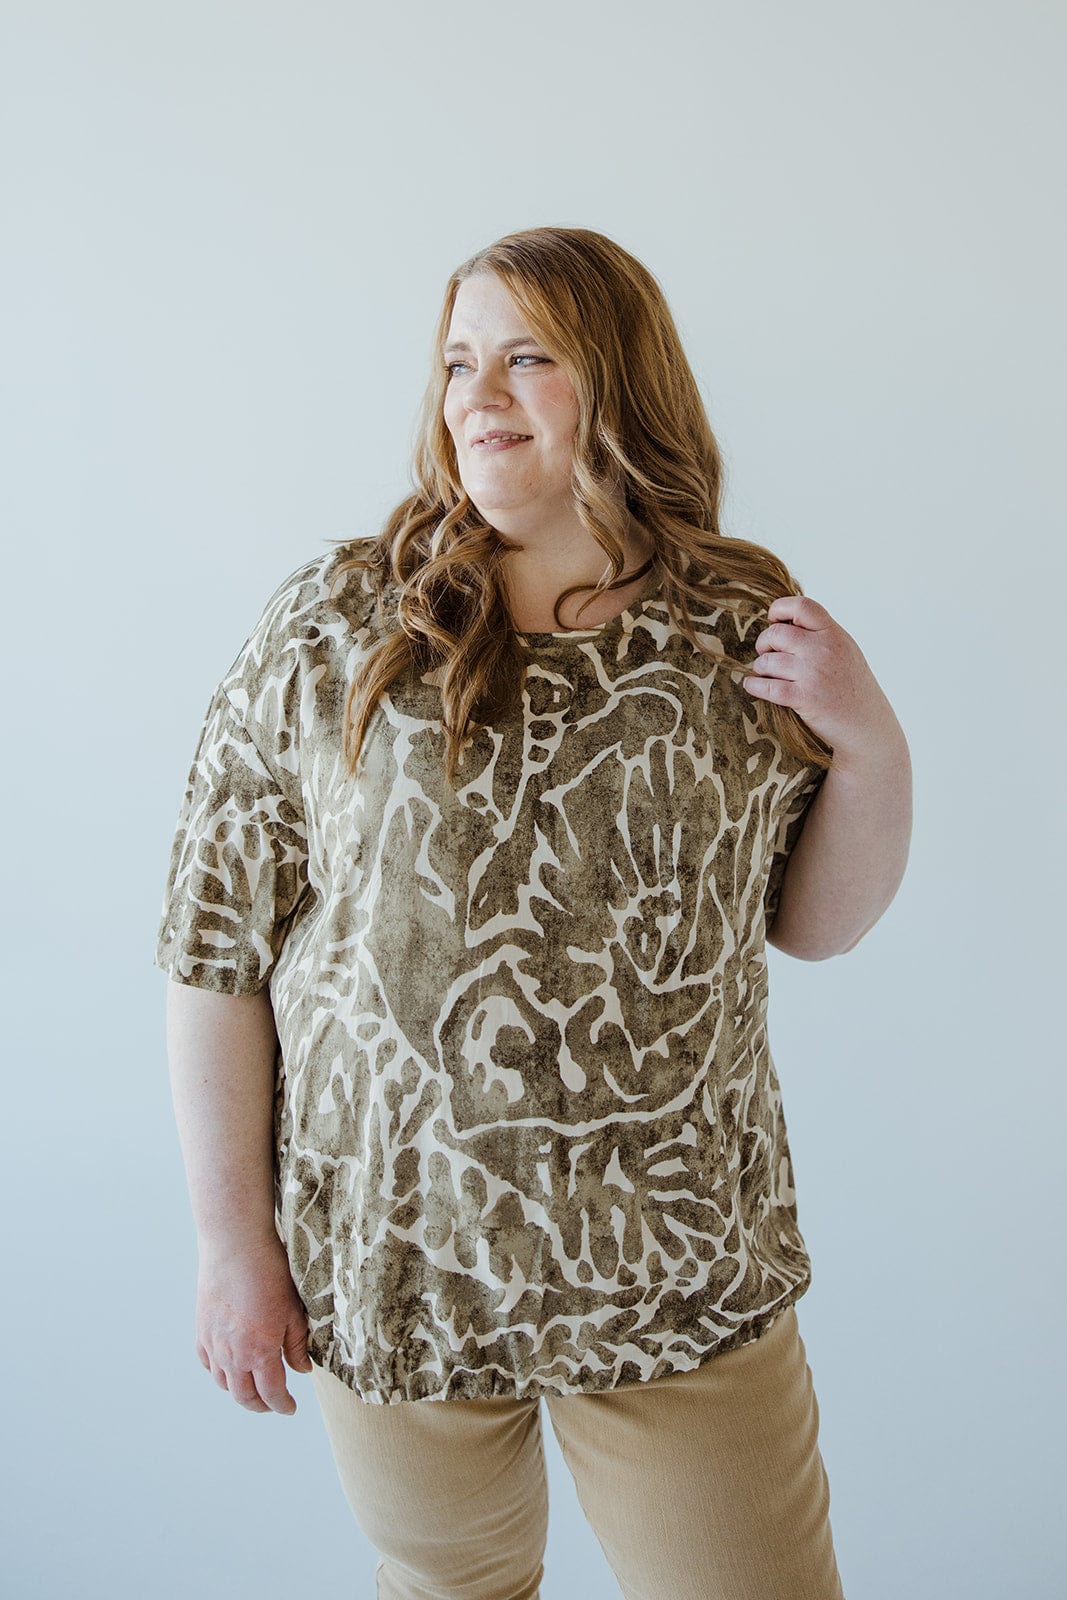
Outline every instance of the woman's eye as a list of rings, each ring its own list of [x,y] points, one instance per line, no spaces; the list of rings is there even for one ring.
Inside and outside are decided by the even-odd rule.
[[[511,358],[515,361],[539,363],[547,364],[549,359],[533,355],[517,355]],[[457,369],[466,366],[466,362],[454,361],[445,365],[446,374],[451,377]]]

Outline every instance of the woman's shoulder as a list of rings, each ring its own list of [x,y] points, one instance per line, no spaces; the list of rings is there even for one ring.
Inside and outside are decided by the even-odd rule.
[[[329,612],[350,621],[362,620],[377,600],[372,567],[358,564],[372,559],[377,542],[373,536],[354,538],[338,543],[308,559],[280,582],[264,606],[258,626],[265,631],[284,631],[306,618]]]
[[[701,603],[689,602],[689,615],[698,637],[732,655],[739,654],[747,658],[754,653],[756,638],[766,625],[769,602],[757,589],[746,583],[731,578],[728,594],[711,587]]]
[[[311,557],[285,576],[266,600],[254,625],[220,685],[238,704],[254,697],[266,682],[292,678],[324,656],[339,650],[344,654],[370,622],[378,599],[371,569],[354,564],[370,558],[377,542],[372,536],[341,541]]]

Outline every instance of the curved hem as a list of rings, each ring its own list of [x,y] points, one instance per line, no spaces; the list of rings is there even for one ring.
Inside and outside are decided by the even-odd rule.
[[[334,1375],[367,1404],[378,1405],[405,1403],[503,1399],[514,1401],[604,1393],[637,1386],[633,1381],[624,1383],[610,1382],[611,1374],[590,1374],[592,1381],[581,1385],[554,1383],[536,1376],[518,1381],[492,1369],[458,1369],[448,1374],[435,1392],[413,1395],[402,1387],[389,1390],[360,1388],[354,1368],[346,1362],[332,1336],[324,1359],[308,1347],[312,1362]],[[761,1339],[780,1315],[796,1303],[812,1284],[810,1271],[780,1299],[725,1336],[688,1365],[660,1364],[645,1378],[636,1381],[641,1384],[695,1370],[717,1356]],[[595,1381],[606,1376],[609,1382]]]

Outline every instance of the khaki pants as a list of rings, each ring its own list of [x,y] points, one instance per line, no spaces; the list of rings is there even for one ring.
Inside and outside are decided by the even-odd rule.
[[[790,1306],[757,1340],[709,1359],[697,1369],[599,1394],[543,1397],[581,1506],[627,1600],[842,1600],[830,1528],[828,1483],[818,1445],[818,1409],[795,1310]],[[315,1366],[314,1383],[345,1493],[360,1528],[383,1557],[377,1569],[377,1600],[539,1600],[548,1523],[548,1496],[539,1399],[429,1400],[370,1406],[332,1374]],[[564,1577],[559,1594],[544,1600],[575,1600]]]

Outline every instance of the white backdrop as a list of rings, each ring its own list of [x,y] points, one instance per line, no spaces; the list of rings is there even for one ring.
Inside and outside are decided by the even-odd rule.
[[[333,538],[374,531],[401,494],[440,296],[452,266],[504,231],[551,222],[604,230],[646,262],[667,291],[728,463],[727,531],[769,544],[860,643],[909,735],[917,785],[910,870],[891,910],[853,953],[816,965],[771,952],[772,1028],[815,1283],[798,1308],[820,1404],[836,1541],[847,1600],[1054,1600],[1067,1569],[1052,1515],[1061,1435],[1063,1030],[1053,1025],[1063,893],[1063,663],[1055,607],[1064,590],[1063,74],[1067,11],[1050,0],[564,3],[517,7],[123,0],[3,0],[0,57],[4,215],[2,494],[5,574],[6,1194],[6,1581],[17,1600],[288,1596],[298,1589],[372,1597],[375,1557],[348,1517],[307,1378],[294,1419],[246,1414],[212,1385],[193,1355],[194,1243],[166,1083],[162,977],[151,962],[172,827],[207,698],[279,581]],[[619,1592],[580,1510],[545,1416],[552,1519],[544,1600],[606,1600]]]

